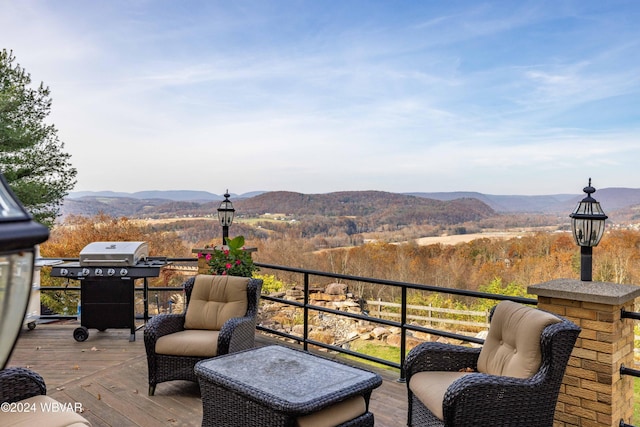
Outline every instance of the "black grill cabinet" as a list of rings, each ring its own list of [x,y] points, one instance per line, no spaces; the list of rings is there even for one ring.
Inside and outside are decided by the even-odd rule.
[[[93,328],[103,331],[110,328],[127,328],[131,330],[130,341],[135,341],[136,326],[135,321],[135,283],[137,279],[144,279],[143,291],[145,311],[143,319],[147,320],[147,277],[158,277],[162,267],[168,264],[165,257],[148,257],[148,251],[146,242],[95,242],[88,245],[81,251],[79,261],[60,264],[52,267],[51,277],[63,277],[80,281],[81,294],[79,312],[81,327],[74,329],[74,338],[78,341],[84,341],[89,337],[88,329]]]

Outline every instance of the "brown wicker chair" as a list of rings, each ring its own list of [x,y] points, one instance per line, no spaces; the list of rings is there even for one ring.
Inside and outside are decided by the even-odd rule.
[[[198,381],[193,368],[198,361],[254,347],[255,331],[258,302],[263,280],[243,277],[225,276],[199,275],[187,280],[184,284],[187,302],[186,312],[179,314],[161,314],[151,319],[145,327],[144,338],[148,364],[149,394],[153,396],[157,383],[174,380]]]
[[[567,320],[546,312],[509,301],[503,301],[494,309],[487,338],[482,349],[436,343],[423,343],[411,350],[406,360],[406,369],[408,393],[408,426],[552,426],[560,385],[571,353],[580,330],[578,326]]]
[[[79,414],[72,411],[52,411],[48,412],[44,409],[58,402],[46,395],[46,386],[42,377],[35,372],[24,368],[13,367],[0,370],[0,403],[17,403],[15,412],[10,405],[0,413],[0,426],[24,425],[71,426],[76,427],[92,425],[86,419]]]

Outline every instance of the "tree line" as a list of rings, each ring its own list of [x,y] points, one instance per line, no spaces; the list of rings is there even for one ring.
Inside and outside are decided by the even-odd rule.
[[[421,246],[412,241],[401,243],[376,241],[343,248],[318,249],[315,239],[301,236],[293,227],[283,227],[283,232],[266,233],[254,227],[255,234],[247,233],[253,228],[243,223],[242,227],[232,226],[232,235],[245,234],[247,245],[259,249],[253,256],[257,262],[351,275],[430,285],[446,288],[477,290],[488,290],[498,293],[525,294],[527,286],[560,278],[580,278],[580,252],[569,232],[540,232],[509,239],[482,238],[454,245],[436,244]],[[212,238],[200,234],[195,238],[186,238],[183,230],[174,224],[174,229],[170,230],[123,218],[115,218],[103,214],[93,217],[70,217],[64,225],[54,227],[49,240],[41,246],[41,254],[46,257],[76,257],[85,245],[94,241],[148,241],[151,255],[174,257],[194,257],[192,249],[220,243],[218,236]],[[598,247],[594,248],[593,281],[640,284],[640,230],[611,230],[606,233]],[[362,287],[357,292],[363,298],[384,297],[387,301],[395,298],[391,290]],[[293,285],[301,279],[295,275],[282,273],[282,281]],[[315,278],[317,285],[325,285],[329,279]],[[220,227],[208,224],[212,233]],[[171,282],[171,278],[161,277],[158,281]]]

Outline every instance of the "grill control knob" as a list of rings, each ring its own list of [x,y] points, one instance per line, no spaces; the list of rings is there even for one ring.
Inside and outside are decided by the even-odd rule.
[[[84,276],[89,276],[90,272],[91,271],[87,268],[83,268],[81,272],[81,275]]]
[[[126,276],[128,274],[128,270],[124,268],[123,267],[120,271],[120,276]]]
[[[103,276],[103,270],[100,268],[96,268],[94,272],[95,275],[98,276]]]
[[[60,271],[60,275],[62,276],[66,276],[70,273],[69,272],[66,268],[61,268]]]
[[[115,269],[111,268],[110,267],[107,271],[107,275],[110,276],[114,276],[116,272]]]

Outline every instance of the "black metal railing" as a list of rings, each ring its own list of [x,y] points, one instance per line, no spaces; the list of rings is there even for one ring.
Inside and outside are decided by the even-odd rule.
[[[484,340],[477,338],[436,329],[408,324],[407,319],[407,293],[408,289],[492,300],[508,300],[533,305],[537,304],[537,299],[500,295],[460,289],[446,288],[430,285],[426,285],[334,273],[298,268],[260,263],[255,264],[262,269],[267,269],[299,274],[303,276],[304,292],[304,298],[302,303],[266,295],[262,295],[261,299],[301,308],[303,312],[303,336],[286,333],[262,326],[257,326],[258,330],[296,341],[302,344],[305,351],[311,345],[340,353],[346,354],[400,370],[400,382],[405,380],[404,362],[407,350],[407,331],[423,332],[434,335],[478,344],[482,344]],[[323,343],[309,338],[309,310],[371,322],[400,329],[400,357],[398,362],[389,361],[353,351],[337,346]],[[310,276],[336,279],[346,281],[389,286],[399,288],[401,293],[400,312],[400,321],[387,320],[363,314],[351,313],[310,304],[309,299]]]
[[[620,375],[626,375],[636,377],[640,377],[640,370],[635,369],[627,367],[622,363],[619,370]],[[621,319],[627,319],[640,320],[640,313],[636,312],[628,311],[623,308],[621,310]],[[618,427],[635,427],[634,425],[628,424],[621,419]]]
[[[302,318],[303,330],[302,336],[281,331],[261,325],[256,326],[259,331],[300,343],[306,351],[310,345],[394,368],[400,371],[400,382],[405,380],[404,364],[407,348],[407,331],[420,332],[481,345],[485,340],[478,338],[438,329],[409,324],[407,320],[408,315],[407,291],[412,290],[499,301],[508,300],[530,305],[538,304],[536,299],[495,294],[459,289],[358,276],[268,264],[256,262],[255,264],[262,269],[291,273],[302,276],[303,290],[303,302],[263,294],[260,299],[301,309],[303,314]],[[400,356],[397,362],[375,357],[338,346],[325,343],[309,338],[310,323],[309,318],[309,311],[319,312],[341,317],[370,322],[400,329]],[[389,286],[400,290],[400,320],[396,321],[372,316],[365,313],[358,314],[311,304],[309,299],[310,277],[329,278],[349,282]],[[145,279],[144,285],[135,287],[136,292],[142,293],[145,306],[145,313],[142,317],[147,320],[146,311],[149,293],[156,293],[182,291],[183,287],[148,287]],[[40,286],[40,291],[81,291],[81,286]],[[42,315],[41,319],[75,319],[76,315]],[[169,262],[197,263],[197,258],[167,258]],[[61,261],[77,261],[77,258],[66,258]],[[56,260],[49,258],[40,258],[46,261]]]

